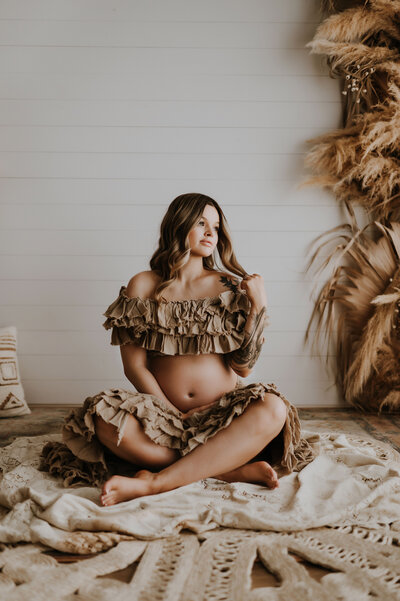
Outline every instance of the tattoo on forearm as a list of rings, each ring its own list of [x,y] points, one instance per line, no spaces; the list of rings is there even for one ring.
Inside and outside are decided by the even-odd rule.
[[[232,362],[238,369],[245,367],[251,369],[255,364],[261,352],[262,345],[264,342],[263,332],[267,318],[266,311],[266,307],[263,307],[259,313],[253,316],[250,316],[250,328],[247,330],[247,323],[244,332],[244,338],[241,347],[231,353],[230,355]]]

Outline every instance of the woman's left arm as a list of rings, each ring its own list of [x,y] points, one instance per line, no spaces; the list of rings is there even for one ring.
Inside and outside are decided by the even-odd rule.
[[[228,363],[231,367],[239,376],[246,377],[249,375],[257,360],[260,354],[264,339],[263,333],[267,320],[267,299],[262,276],[258,274],[254,274],[245,277],[241,283],[241,288],[245,290],[251,304],[250,311],[244,329],[244,337],[241,347],[228,354]]]

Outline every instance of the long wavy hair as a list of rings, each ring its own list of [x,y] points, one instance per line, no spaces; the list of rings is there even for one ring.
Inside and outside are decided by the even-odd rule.
[[[157,272],[161,279],[153,295],[154,299],[159,302],[164,301],[161,293],[176,280],[182,267],[189,261],[190,253],[190,246],[188,240],[188,234],[195,225],[202,214],[205,206],[212,205],[219,213],[220,223],[217,246],[212,255],[203,258],[203,265],[206,270],[220,269],[216,264],[216,258],[214,254],[218,251],[223,266],[229,271],[242,277],[248,275],[244,268],[240,265],[234,253],[227,223],[224,213],[216,201],[207,195],[196,193],[188,193],[177,196],[170,204],[160,226],[159,245],[150,260],[150,269]]]

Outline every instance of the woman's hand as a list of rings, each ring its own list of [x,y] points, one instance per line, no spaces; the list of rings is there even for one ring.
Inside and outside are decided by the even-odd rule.
[[[194,414],[200,412],[209,407],[210,407],[215,404],[215,400],[214,402],[194,408],[186,412],[181,412],[181,415],[182,419],[185,419]]]
[[[263,277],[258,274],[253,274],[244,277],[240,284],[240,286],[246,293],[250,301],[252,306],[255,310],[260,311],[263,307],[267,307],[267,296],[265,290]]]

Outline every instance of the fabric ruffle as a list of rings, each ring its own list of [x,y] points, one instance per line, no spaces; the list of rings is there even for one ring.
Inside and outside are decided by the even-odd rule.
[[[201,354],[209,354],[214,353],[225,354],[237,349],[241,346],[243,339],[243,331],[250,308],[250,302],[245,292],[228,290],[215,297],[158,303],[152,299],[144,299],[126,296],[126,287],[122,286],[117,298],[108,308],[104,314],[107,318],[103,325],[107,330],[112,328],[111,345],[123,345],[133,342],[145,349],[168,355]]]
[[[39,470],[49,472],[53,477],[62,478],[64,487],[72,487],[86,485],[92,485],[100,487],[107,478],[110,473],[106,466],[103,462],[88,462],[78,458],[72,452],[65,444],[56,442],[49,442],[42,448],[41,458]]]
[[[63,429],[63,443],[48,443],[44,449],[41,468],[55,475],[63,477],[65,485],[93,484],[98,486],[113,473],[125,473],[131,475],[143,467],[130,465],[126,465],[114,455],[110,459],[105,448],[98,440],[95,434],[94,414],[98,415],[108,423],[114,423],[121,439],[127,416],[132,415],[138,419],[145,433],[153,442],[166,447],[178,450],[182,456],[190,452],[199,445],[204,443],[222,429],[227,428],[235,417],[241,415],[252,401],[262,398],[266,392],[275,394],[283,400],[287,408],[287,418],[281,433],[257,455],[257,460],[263,459],[287,472],[298,471],[314,459],[314,451],[307,441],[301,437],[300,423],[296,408],[271,384],[256,383],[245,386],[239,385],[234,389],[224,394],[214,405],[195,413],[183,421],[181,412],[166,405],[163,400],[150,394],[124,390],[119,388],[103,391],[93,397],[88,397],[81,408],[73,409],[66,419]]]

